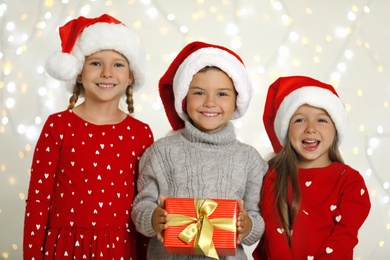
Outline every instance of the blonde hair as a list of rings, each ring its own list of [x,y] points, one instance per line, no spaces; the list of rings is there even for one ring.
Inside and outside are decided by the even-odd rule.
[[[301,199],[301,193],[299,185],[298,166],[298,162],[299,160],[297,152],[293,148],[289,138],[286,138],[286,140],[281,151],[269,161],[270,165],[276,172],[276,180],[274,184],[273,190],[276,203],[276,207],[280,216],[281,223],[286,233],[288,240],[290,241],[292,233],[292,225],[300,207]],[[328,151],[329,158],[333,162],[345,163],[338,148],[338,135],[336,130],[335,137]],[[289,187],[291,187],[292,198],[290,207],[288,201]]]

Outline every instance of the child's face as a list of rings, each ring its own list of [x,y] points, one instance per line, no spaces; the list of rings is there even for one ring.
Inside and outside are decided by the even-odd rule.
[[[336,134],[335,126],[331,118],[325,110],[323,109],[307,105],[301,105],[291,118],[289,128],[289,138],[292,146],[299,156],[299,167],[304,168],[312,168],[325,167],[331,163],[328,152],[331,146]]]
[[[133,76],[130,70],[129,63],[123,55],[113,50],[103,50],[90,55],[85,58],[85,60],[82,72],[78,78],[78,82],[83,84],[84,90],[84,94],[86,101],[95,101],[104,102],[113,100],[118,103],[121,96],[124,92],[129,84],[133,81]]]
[[[236,108],[236,92],[232,81],[229,76],[219,69],[212,68],[202,72],[195,74],[190,84],[187,96],[187,103],[186,107],[188,115],[196,127],[202,131],[210,133],[217,131],[223,128],[231,118]]]

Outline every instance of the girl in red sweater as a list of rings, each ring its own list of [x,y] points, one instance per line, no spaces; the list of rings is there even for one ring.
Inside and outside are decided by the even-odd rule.
[[[258,246],[253,253],[254,259],[303,260],[336,259],[353,260],[353,248],[358,244],[358,231],[369,214],[370,206],[369,194],[362,176],[355,170],[344,163],[338,148],[347,131],[346,126],[346,111],[343,104],[332,86],[308,77],[300,76],[278,78],[270,87],[268,91],[263,119],[266,130],[272,144],[276,156],[269,161],[270,169],[264,179],[260,206],[265,223],[265,233]]]
[[[24,232],[24,259],[124,259],[142,259],[141,252],[147,247],[139,242],[135,228],[130,219],[132,202],[136,192],[135,183],[137,176],[138,160],[144,151],[153,141],[153,135],[148,125],[129,115],[133,110],[133,90],[142,86],[145,76],[142,61],[144,57],[138,38],[133,31],[108,14],[95,18],[80,17],[70,21],[59,29],[62,43],[62,52],[58,52],[49,57],[46,68],[49,74],[55,78],[72,84],[72,93],[67,110],[50,115],[45,124],[35,148],[31,170],[31,176],[26,204]],[[127,112],[119,108],[120,99],[126,95]],[[79,97],[84,99],[76,106]]]

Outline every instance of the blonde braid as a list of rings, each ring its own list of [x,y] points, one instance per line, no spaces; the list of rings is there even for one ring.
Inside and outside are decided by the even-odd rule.
[[[128,86],[126,90],[126,100],[127,106],[129,113],[133,113],[134,112],[134,108],[133,103],[134,105],[133,96],[133,89],[131,84],[129,85]]]
[[[76,102],[77,102],[79,97],[81,94],[83,87],[81,83],[76,83],[73,89],[73,92],[70,98],[69,97],[69,102],[68,109],[71,109],[75,107]]]

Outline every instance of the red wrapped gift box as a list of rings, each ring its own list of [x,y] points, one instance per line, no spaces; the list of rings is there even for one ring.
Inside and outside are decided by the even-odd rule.
[[[236,253],[236,247],[237,243],[236,236],[236,222],[238,211],[238,200],[210,199],[176,198],[166,198],[166,211],[168,212],[170,220],[168,223],[169,227],[165,230],[164,241],[166,253],[171,254],[200,255],[206,254],[199,248],[199,244],[204,244],[204,241],[209,241],[203,236],[209,233],[207,229],[212,231],[212,238],[210,238],[217,254],[221,256],[234,256]],[[179,238],[179,234],[184,233],[186,228],[196,233],[195,237],[189,241],[184,242]],[[200,225],[205,217],[210,220],[212,227],[207,224]],[[208,217],[201,214],[199,208],[203,208],[203,213],[208,212]],[[198,226],[206,226],[209,228],[200,230]],[[178,219],[185,222],[191,222],[189,223],[177,222]],[[209,211],[210,207],[214,207],[214,211]],[[224,227],[218,224],[222,222]],[[226,231],[220,228],[226,228]],[[199,217],[197,219],[197,212]]]

